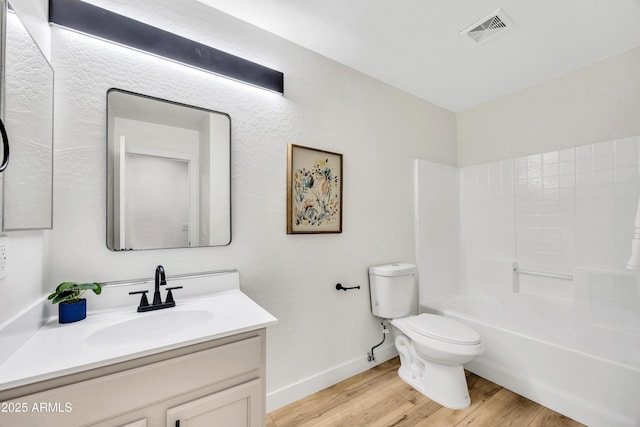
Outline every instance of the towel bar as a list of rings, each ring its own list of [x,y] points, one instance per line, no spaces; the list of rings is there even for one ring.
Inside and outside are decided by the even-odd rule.
[[[537,271],[532,270],[520,269],[517,264],[513,264],[513,269],[514,273],[529,275],[544,277],[559,279],[572,281],[574,279],[573,275],[549,272]]]

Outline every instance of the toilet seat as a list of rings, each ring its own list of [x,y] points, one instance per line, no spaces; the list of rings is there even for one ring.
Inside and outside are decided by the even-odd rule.
[[[407,325],[413,332],[431,339],[448,343],[462,345],[475,345],[480,344],[480,336],[476,331],[460,322],[440,315],[428,314],[424,313],[407,319]]]

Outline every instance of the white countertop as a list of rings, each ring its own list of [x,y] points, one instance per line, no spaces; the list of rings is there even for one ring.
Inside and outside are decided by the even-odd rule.
[[[181,297],[175,291],[176,307],[142,313],[136,311],[136,298],[128,305],[89,312],[85,320],[68,324],[59,324],[56,316],[41,327],[21,346],[0,365],[0,391],[19,386],[83,371],[190,345],[262,328],[278,322],[274,317],[238,289],[230,289],[206,295]],[[171,324],[171,319],[178,319],[183,315],[196,314],[197,320],[177,327]],[[98,333],[108,328],[115,332],[125,332],[116,340],[102,340]]]

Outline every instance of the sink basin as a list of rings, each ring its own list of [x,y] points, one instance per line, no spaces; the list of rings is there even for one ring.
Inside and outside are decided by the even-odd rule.
[[[199,329],[214,320],[214,316],[210,311],[200,310],[185,310],[181,311],[169,309],[148,313],[137,313],[136,317],[114,324],[109,325],[94,332],[86,338],[86,344],[95,347],[103,347],[124,346],[144,342],[148,342],[156,340],[162,340],[179,335],[188,334],[190,330]]]

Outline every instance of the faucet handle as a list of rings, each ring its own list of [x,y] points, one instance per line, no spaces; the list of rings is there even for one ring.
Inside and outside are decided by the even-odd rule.
[[[129,295],[140,294],[142,294],[140,302],[138,308],[138,310],[143,307],[148,307],[149,305],[148,300],[146,294],[148,293],[147,289],[142,291],[137,291],[129,292]]]
[[[166,301],[165,299],[165,304],[168,304],[175,303],[175,301],[174,299],[171,291],[175,289],[180,289],[184,287],[182,286],[177,286],[173,287],[168,287],[166,288],[167,292]]]

